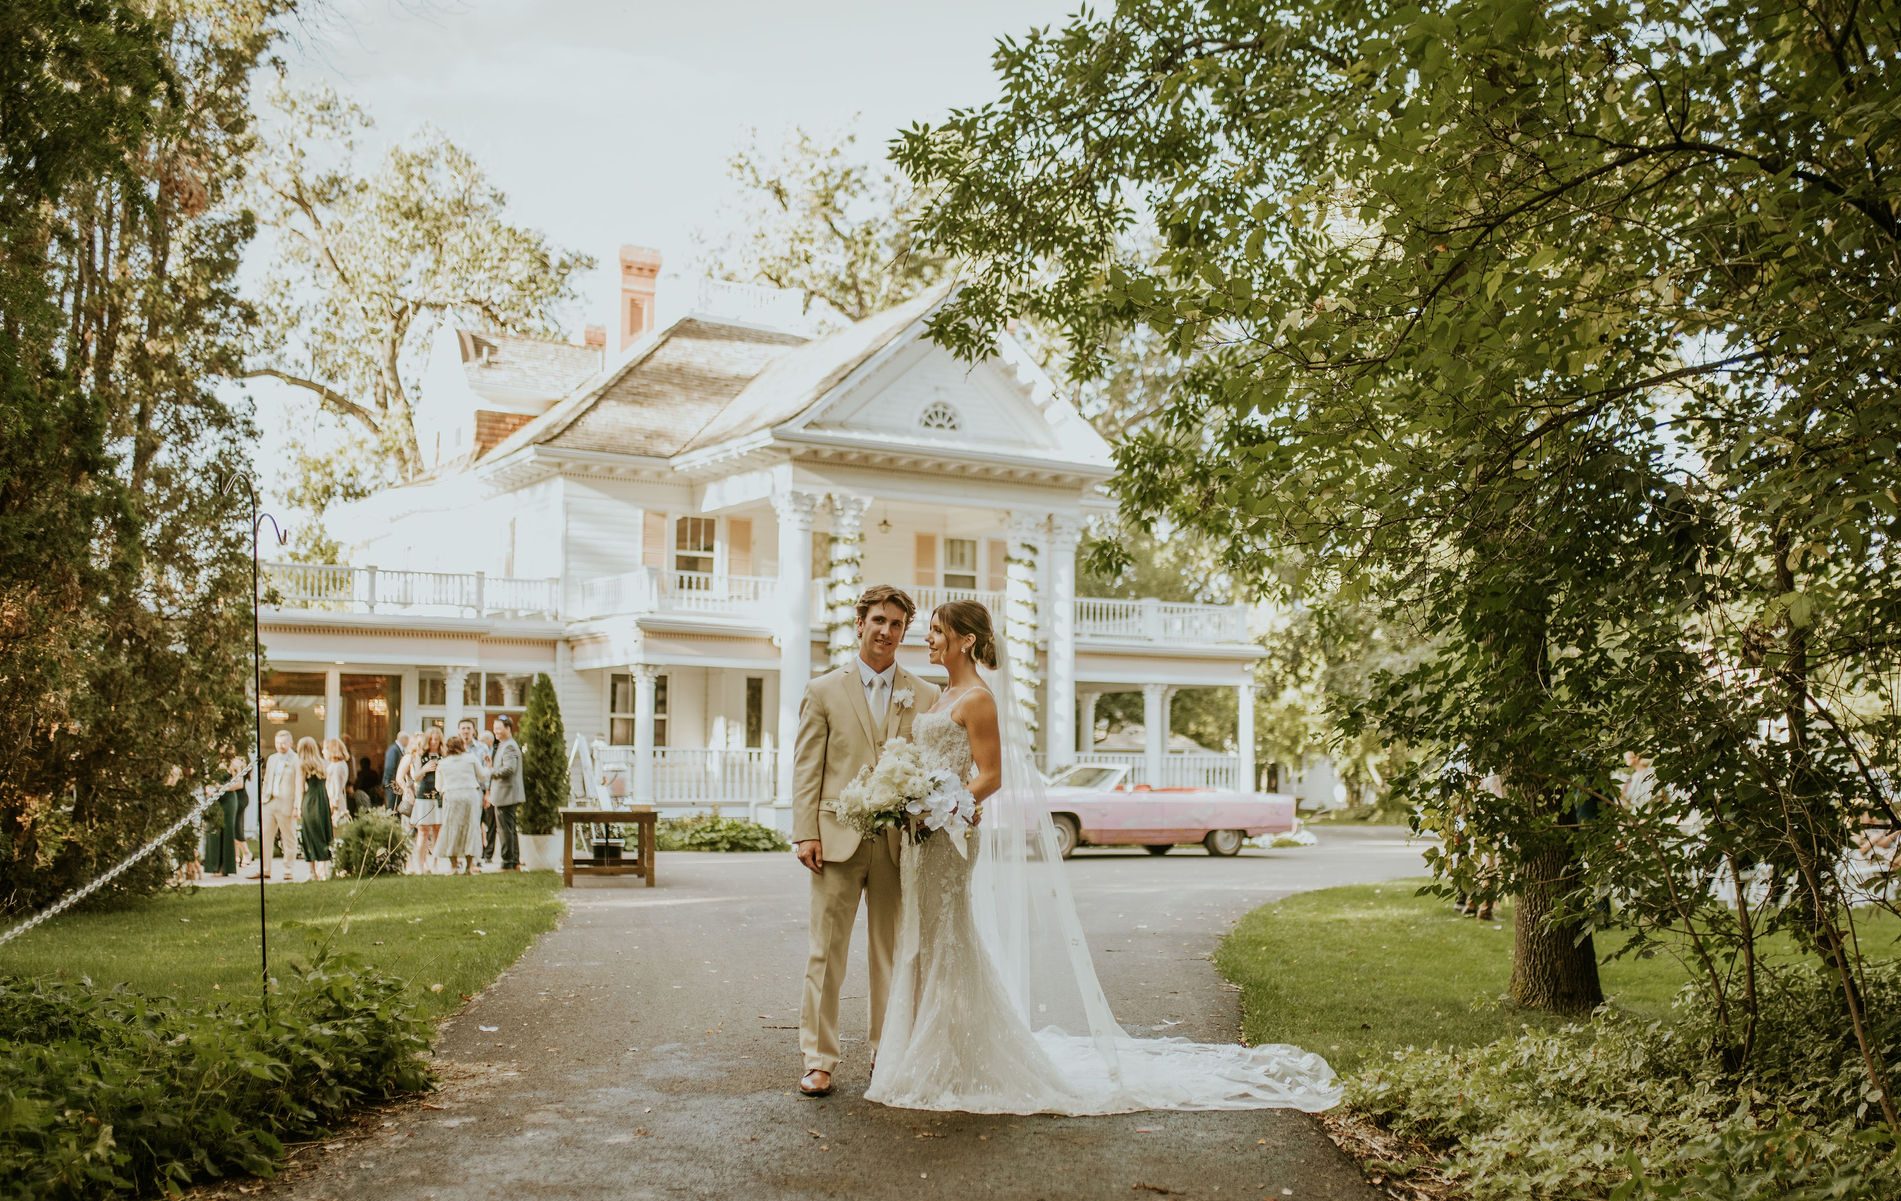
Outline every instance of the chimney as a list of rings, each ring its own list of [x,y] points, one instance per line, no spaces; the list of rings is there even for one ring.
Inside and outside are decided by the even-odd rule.
[[[656,282],[662,261],[660,251],[650,248],[624,244],[619,251],[620,273],[620,328],[619,349],[623,351],[634,341],[653,327]]]
[[[604,350],[606,342],[606,329],[604,325],[590,324],[584,327],[583,340],[583,345],[590,349]]]

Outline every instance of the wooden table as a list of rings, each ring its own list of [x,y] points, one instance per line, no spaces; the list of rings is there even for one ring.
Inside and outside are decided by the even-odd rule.
[[[571,887],[576,874],[643,876],[648,887],[655,886],[655,842],[657,814],[651,805],[622,809],[564,808],[560,810],[563,825],[562,852],[564,886]],[[576,824],[631,824],[636,832],[632,856],[614,860],[595,859],[589,846],[589,855],[577,861],[574,854],[573,832]]]

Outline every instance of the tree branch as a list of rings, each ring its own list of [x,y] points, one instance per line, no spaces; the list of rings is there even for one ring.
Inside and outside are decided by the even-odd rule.
[[[324,407],[337,414],[357,420],[373,433],[381,433],[375,414],[370,408],[352,400],[322,383],[273,368],[253,368],[240,373],[239,379],[271,378],[315,394]]]

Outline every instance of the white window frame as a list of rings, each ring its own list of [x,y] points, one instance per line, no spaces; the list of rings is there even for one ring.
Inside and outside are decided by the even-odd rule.
[[[983,570],[986,540],[980,537],[967,538],[942,535],[938,537],[938,568],[937,577],[940,587],[974,592],[979,590]],[[970,544],[973,548],[971,565],[968,571],[957,571],[958,576],[968,576],[970,584],[951,584],[949,577],[951,571],[949,563],[949,546],[953,541]]]
[[[673,571],[676,575],[688,572],[718,578],[723,575],[721,550],[723,545],[720,519],[716,516],[685,514],[673,516],[673,529],[668,548]],[[681,549],[680,544],[683,530],[687,529],[686,522],[705,522],[709,535],[709,547],[705,551]],[[690,569],[681,566],[682,555],[695,559],[704,559],[707,565],[703,573],[696,568]]]
[[[617,679],[626,679],[630,704],[637,707],[637,683],[632,672],[606,672],[604,707],[607,719],[609,745],[619,748],[635,747],[637,736],[637,713],[633,707],[623,711],[614,709],[614,684]],[[657,675],[655,684],[654,747],[661,748],[667,747],[668,721],[667,673],[663,672]],[[627,721],[630,736],[625,743],[614,739],[616,721]]]

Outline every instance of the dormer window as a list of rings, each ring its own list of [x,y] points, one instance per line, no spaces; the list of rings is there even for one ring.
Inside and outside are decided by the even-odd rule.
[[[961,429],[961,417],[955,407],[943,400],[934,400],[924,408],[918,419],[919,428],[938,431],[957,431]]]

